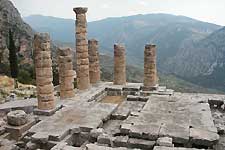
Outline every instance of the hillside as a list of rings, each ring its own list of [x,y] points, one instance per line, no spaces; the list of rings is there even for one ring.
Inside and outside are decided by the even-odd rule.
[[[197,42],[193,43],[191,48],[187,50],[187,46],[180,50],[180,51],[175,57],[171,59],[171,61],[169,65],[173,65],[175,67],[170,70],[170,71],[200,85],[202,85],[206,87],[210,87],[224,90],[225,78],[225,41],[225,28],[216,31],[205,38]],[[186,60],[188,61],[183,61]]]
[[[186,17],[182,16],[177,16],[166,14],[150,14],[148,15],[139,15],[126,17],[116,18],[110,18],[104,19],[99,21],[89,22],[88,27],[88,34],[89,38],[97,38],[100,42],[101,52],[108,53],[112,53],[113,44],[117,42],[125,43],[127,50],[128,60],[135,65],[141,65],[143,62],[143,50],[146,43],[152,42],[158,45],[158,62],[160,70],[164,70],[164,64],[167,64],[167,60],[178,52],[179,48],[186,43],[190,41],[194,41],[205,38],[208,35],[221,27],[213,24],[203,22]],[[36,15],[32,16],[26,17],[23,19],[32,26],[36,31],[49,32],[54,40],[58,41],[74,43],[74,20],[70,19],[66,19]]]
[[[222,30],[220,26],[200,21],[182,16],[177,16],[166,14],[151,14],[147,15],[140,15],[116,18],[109,18],[98,21],[90,22],[88,24],[88,34],[89,38],[97,38],[100,42],[100,52],[106,54],[112,54],[113,50],[113,44],[117,42],[124,43],[126,44],[128,64],[142,68],[143,62],[143,57],[144,45],[149,42],[157,44],[157,63],[159,72],[165,74],[173,74],[180,78],[187,80],[193,83],[197,83],[201,86],[204,86],[208,88],[216,88],[221,90],[221,87],[217,87],[218,83],[211,87],[212,82],[219,82],[224,80],[223,75],[219,71],[212,73],[212,66],[216,71],[215,67],[219,59],[222,60],[221,55],[221,50],[215,47],[216,38],[214,37]],[[36,15],[24,18],[26,22],[30,24],[35,30],[49,32],[58,45],[65,45],[74,46],[74,20]],[[209,45],[206,43],[212,43]],[[221,43],[219,47],[222,47]]]

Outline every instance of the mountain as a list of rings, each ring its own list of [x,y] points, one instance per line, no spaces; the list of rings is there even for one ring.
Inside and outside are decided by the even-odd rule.
[[[225,27],[223,28],[218,30],[214,32],[205,38],[199,41],[195,42],[194,42],[189,46],[183,47],[175,57],[171,58],[170,63],[167,64],[174,66],[169,71],[174,73],[188,80],[204,86],[206,87],[210,87],[224,90],[225,88],[225,41]]]
[[[32,61],[30,60],[32,53],[32,44],[31,39],[33,38],[34,32],[30,26],[22,20],[22,19],[18,11],[13,5],[11,1],[7,0],[0,0],[0,64],[3,64],[8,63],[8,51],[7,46],[8,36],[9,30],[11,30],[13,34],[15,43],[18,48],[19,54],[19,55],[23,57],[24,59],[23,58],[24,63]],[[0,73],[5,70],[1,70],[3,66],[1,65],[0,70]]]
[[[147,43],[155,43],[157,46],[157,63],[159,72],[166,74],[171,74],[187,81],[209,88],[211,87],[221,89],[221,85],[214,83],[222,83],[225,77],[222,72],[225,72],[221,66],[223,66],[223,47],[224,40],[222,27],[217,25],[197,20],[183,16],[178,16],[166,14],[150,14],[146,15],[138,15],[125,17],[109,18],[88,23],[88,34],[89,38],[95,38],[99,40],[100,46],[100,53],[113,55],[113,43],[125,43],[127,51],[128,64],[142,68],[143,64],[143,57],[144,45]],[[67,19],[44,16],[34,15],[33,16],[25,17],[24,20],[33,27],[36,31],[49,32],[56,43],[61,46],[74,46],[74,19]],[[221,90],[225,91],[225,87]]]
[[[143,57],[144,45],[149,42],[157,44],[158,50],[158,66],[161,71],[165,70],[169,59],[178,53],[178,50],[185,45],[193,41],[197,41],[204,38],[221,27],[217,25],[199,21],[186,17],[182,16],[178,16],[166,14],[150,14],[146,15],[140,15],[124,17],[114,18],[109,18],[98,21],[90,22],[88,24],[88,34],[89,38],[97,38],[100,43],[100,48],[101,52],[106,53],[112,54],[113,50],[113,43],[125,43],[127,49],[128,61],[133,64],[139,66],[143,64]],[[37,31],[45,32],[49,32],[54,40],[63,42],[67,42],[74,43],[74,20],[70,19],[65,19],[45,16],[35,15],[33,16],[25,17],[24,20],[29,24]]]

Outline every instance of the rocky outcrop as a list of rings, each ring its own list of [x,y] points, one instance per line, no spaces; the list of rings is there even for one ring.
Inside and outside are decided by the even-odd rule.
[[[31,43],[34,33],[34,32],[30,26],[23,21],[18,11],[13,5],[11,1],[7,0],[0,0],[0,63],[8,63],[8,55],[7,42],[9,30],[11,30],[13,33],[15,43],[18,48],[19,54],[23,59],[22,63],[29,63],[33,60],[31,59],[32,53],[32,41]]]

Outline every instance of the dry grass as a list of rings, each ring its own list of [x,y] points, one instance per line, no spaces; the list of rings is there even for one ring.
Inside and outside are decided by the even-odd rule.
[[[122,103],[125,99],[125,96],[108,96],[104,97],[101,101],[101,103],[109,103],[118,104]]]

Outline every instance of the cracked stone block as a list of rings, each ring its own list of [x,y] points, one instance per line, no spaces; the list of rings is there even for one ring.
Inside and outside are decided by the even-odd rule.
[[[173,143],[172,142],[172,138],[168,137],[161,137],[157,139],[157,145],[162,146],[170,147],[174,147]]]
[[[219,138],[219,135],[216,133],[210,131],[206,131],[201,129],[191,128],[190,130],[190,134],[191,142],[196,145],[202,146],[206,146],[210,147],[214,145],[218,142]]]
[[[131,124],[122,124],[120,128],[120,132],[123,134],[128,135],[131,127]]]
[[[119,147],[127,147],[127,145],[129,137],[127,136],[116,136],[114,142],[113,140],[114,146]]]
[[[102,134],[98,136],[97,141],[99,144],[104,144],[111,145],[112,143],[112,137],[110,135],[106,134]]]
[[[155,143],[155,141],[152,141],[140,139],[130,138],[128,141],[128,143],[129,147],[133,148],[148,149],[152,149],[154,147]]]
[[[160,130],[159,135],[161,137],[166,137],[164,136],[170,137],[172,138],[174,143],[179,143],[183,144],[188,143],[189,139],[189,126],[188,126],[184,124],[171,124],[170,123],[162,125]]]
[[[98,136],[104,133],[104,129],[103,128],[100,128],[96,129],[92,129],[90,133],[90,136],[94,141],[97,140]]]
[[[26,124],[28,122],[28,118],[26,113],[22,110],[14,110],[16,111],[12,111],[7,114],[7,121],[9,125],[16,126],[20,126]]]
[[[141,124],[137,125],[133,125],[130,127],[130,131],[129,133],[130,137],[137,138],[152,140],[157,140],[159,136],[160,126],[155,124]]]

